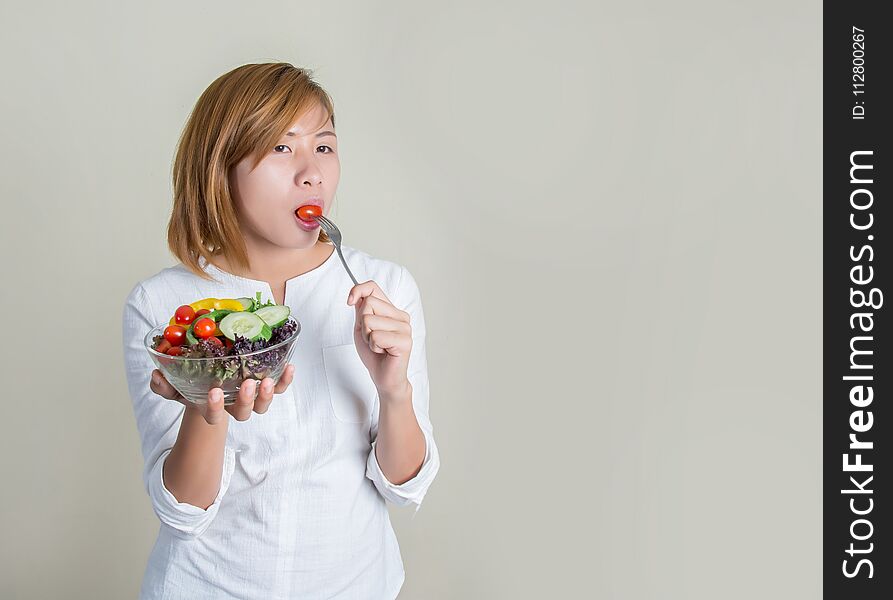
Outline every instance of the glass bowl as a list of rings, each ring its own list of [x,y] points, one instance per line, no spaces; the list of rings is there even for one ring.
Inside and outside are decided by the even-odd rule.
[[[235,402],[240,388],[245,380],[254,379],[259,382],[268,376],[277,382],[288,364],[295,348],[295,343],[301,331],[301,323],[292,317],[297,325],[294,334],[289,338],[267,348],[242,354],[218,357],[190,357],[172,356],[157,352],[152,348],[154,336],[162,335],[169,323],[162,324],[152,329],[144,338],[144,344],[152,359],[170,384],[187,400],[195,404],[206,404],[209,391],[217,386],[223,390],[224,404],[229,405]]]

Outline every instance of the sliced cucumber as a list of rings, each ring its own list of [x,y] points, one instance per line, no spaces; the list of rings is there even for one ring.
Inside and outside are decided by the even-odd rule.
[[[260,337],[266,324],[263,320],[254,313],[245,311],[236,311],[225,316],[220,322],[218,326],[225,337],[234,341],[237,334],[252,341]]]
[[[248,311],[252,311],[254,306],[254,300],[250,298],[244,297],[235,299],[242,304],[243,310]]]
[[[253,313],[258,316],[272,328],[278,327],[279,326],[286,322],[290,314],[290,308],[285,305],[270,305],[258,309]]]

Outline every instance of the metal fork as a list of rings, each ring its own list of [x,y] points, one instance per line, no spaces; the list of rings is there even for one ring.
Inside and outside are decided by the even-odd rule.
[[[314,217],[332,241],[335,248],[344,267],[354,284],[357,285],[358,281],[354,276],[347,264],[342,253],[341,247],[342,237],[341,233],[335,224],[324,216],[320,215]]]

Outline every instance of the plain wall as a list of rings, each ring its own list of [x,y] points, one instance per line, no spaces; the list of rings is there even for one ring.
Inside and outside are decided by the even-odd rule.
[[[158,524],[141,483],[141,456],[121,359],[120,314],[126,294],[136,282],[175,262],[164,241],[171,203],[170,168],[178,135],[197,97],[214,78],[242,63],[282,60],[310,68],[335,99],[343,171],[334,215],[349,245],[409,267],[420,285],[428,324],[431,414],[443,461],[440,473],[414,520],[411,509],[392,510],[407,573],[403,599],[815,599],[821,594],[821,3],[804,1],[554,2],[99,2],[5,3],[0,23],[3,62],[2,229],[4,433],[0,450],[0,598],[134,598]]]

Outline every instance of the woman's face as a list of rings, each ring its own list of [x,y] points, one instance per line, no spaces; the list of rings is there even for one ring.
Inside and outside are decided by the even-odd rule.
[[[309,228],[294,214],[297,208],[306,204],[317,204],[328,215],[340,175],[340,165],[336,138],[331,118],[320,127],[319,122],[326,116],[323,108],[317,107],[300,118],[268,151],[256,168],[252,169],[252,157],[248,156],[230,170],[230,187],[246,243],[260,246],[271,245],[295,249],[312,247],[319,237],[319,227]]]

